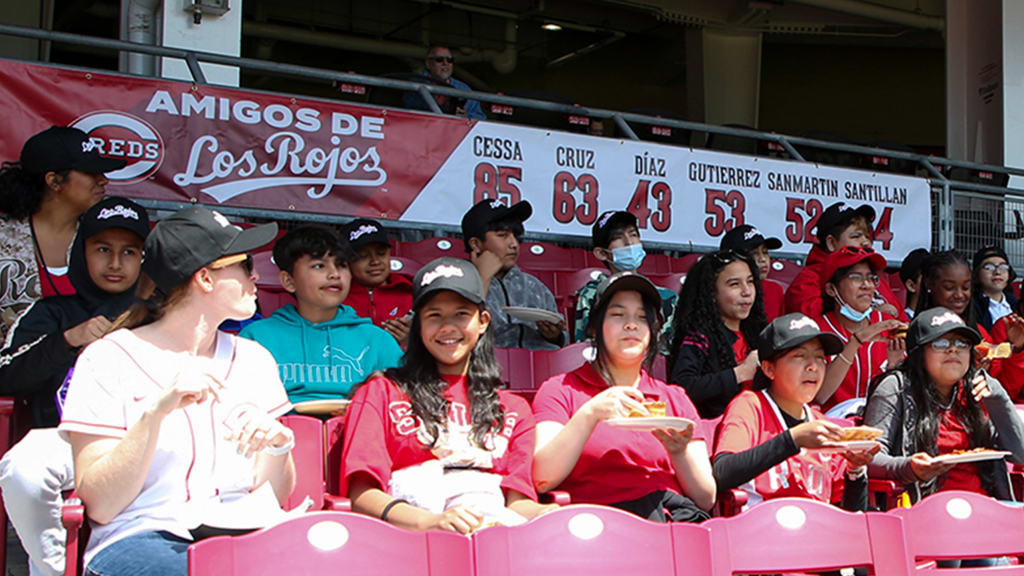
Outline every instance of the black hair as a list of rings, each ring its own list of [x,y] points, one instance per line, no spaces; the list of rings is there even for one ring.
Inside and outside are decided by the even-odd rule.
[[[753,306],[747,318],[740,322],[740,331],[749,346],[756,346],[761,330],[768,324],[764,312],[762,287],[757,267],[748,255],[732,250],[725,250],[708,254],[699,259],[690,270],[679,292],[673,317],[672,340],[667,365],[667,373],[672,374],[680,349],[685,338],[696,335],[710,340],[719,353],[719,367],[736,367],[733,349],[726,339],[725,328],[716,300],[716,281],[722,270],[729,264],[736,261],[745,262],[754,278],[756,292]]]
[[[519,220],[511,218],[489,222],[482,235],[478,236],[466,236],[464,239],[464,246],[467,253],[472,253],[473,251],[470,246],[469,241],[473,238],[477,238],[482,241],[486,241],[486,232],[495,231],[495,232],[506,231],[512,232],[516,239],[520,241],[525,231],[523,222]]]
[[[624,222],[610,228],[608,232],[603,236],[608,240],[602,245],[595,245],[596,248],[608,249],[609,244],[620,234],[627,232],[631,229],[636,229],[639,234],[639,228],[632,222]],[[606,268],[610,269],[611,262],[604,260],[602,262]]]
[[[4,162],[0,168],[0,211],[6,219],[21,220],[35,213],[40,207],[47,191],[47,184],[45,180],[45,174],[33,174],[28,172],[17,162]],[[55,172],[61,181],[67,178],[70,170]]]
[[[419,311],[437,295],[438,291],[417,306],[411,322],[409,344],[399,366],[385,371],[384,375],[398,386],[409,399],[413,412],[421,420],[432,440],[430,448],[434,447],[440,436],[440,430],[447,427],[450,402],[444,397],[448,385],[441,376],[436,361],[422,342]],[[498,389],[502,387],[501,368],[494,356],[492,326],[488,328],[478,340],[470,355],[466,380],[466,389],[472,423],[472,437],[482,449],[494,448],[488,444],[488,434],[501,430],[504,422],[504,410],[500,403]],[[479,306],[480,313],[487,309],[482,302]]]
[[[921,280],[922,288],[919,295],[915,316],[938,305],[932,299],[932,288],[941,278],[942,271],[948,267],[962,265],[971,271],[971,267],[964,256],[955,250],[947,250],[930,254],[924,258],[921,267]],[[972,298],[973,294],[973,285],[972,292],[968,299],[968,303],[965,313],[960,316],[969,327],[977,327],[977,322]]]
[[[329,254],[334,256],[335,260],[339,265],[351,261],[354,255],[348,242],[344,239],[333,229],[322,225],[311,224],[301,226],[289,231],[275,243],[272,254],[275,263],[279,269],[293,274],[295,262],[303,256],[307,255],[313,258],[323,258]]]
[[[829,236],[839,239],[843,232],[855,224],[862,222],[867,229],[869,236],[874,236],[874,229],[871,222],[864,216],[860,214],[856,214],[848,219],[842,220],[825,231],[825,235],[819,235],[820,240],[818,246],[822,249],[828,252],[826,241]]]
[[[612,298],[608,297],[591,311],[588,324],[588,330],[592,335],[596,352],[594,365],[599,374],[611,385],[615,385],[607,368],[607,350],[603,335],[603,323]],[[650,339],[643,363],[643,366],[649,373],[659,350],[658,339],[661,332],[662,322],[660,316],[661,302],[652,302],[642,298],[643,306],[650,335]]]

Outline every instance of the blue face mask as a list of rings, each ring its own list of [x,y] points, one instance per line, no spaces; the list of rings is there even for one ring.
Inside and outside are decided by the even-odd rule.
[[[642,244],[637,243],[624,246],[617,248],[611,250],[612,256],[612,264],[617,270],[624,271],[633,271],[637,269],[641,266],[646,254]]]
[[[841,305],[839,312],[841,315],[854,322],[860,322],[869,317],[871,310],[870,306],[867,310],[861,312],[857,311],[844,302],[837,294],[836,297],[837,302]]]

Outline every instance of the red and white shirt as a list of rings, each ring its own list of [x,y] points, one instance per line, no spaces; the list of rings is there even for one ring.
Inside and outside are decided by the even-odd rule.
[[[822,405],[825,411],[839,403],[852,398],[867,398],[869,385],[872,379],[886,370],[888,355],[888,331],[882,333],[882,340],[862,344],[853,359],[846,376],[832,396]],[[836,311],[830,311],[816,321],[822,330],[837,335],[844,344],[849,342],[854,335],[843,326]],[[869,323],[873,324],[893,318],[873,309],[869,316]],[[837,356],[832,357],[828,362],[843,361]]]
[[[610,504],[634,500],[660,490],[669,490],[682,494],[673,466],[663,445],[649,432],[638,432],[615,428],[602,421],[594,427],[573,470],[557,489],[570,492],[573,503]],[[542,384],[533,402],[537,422],[552,421],[564,425],[585,403],[609,386],[589,362],[572,372],[552,377]],[[646,399],[667,402],[667,416],[684,417],[698,423],[693,435],[694,441],[705,442],[698,413],[682,387],[667,384],[648,375],[646,371],[642,371],[638,389]]]
[[[464,376],[444,376],[444,380],[450,385],[444,394],[449,402],[448,423],[431,449],[432,439],[419,417],[414,414],[408,397],[390,380],[382,376],[371,378],[356,391],[348,408],[342,459],[342,493],[347,493],[350,476],[359,473],[366,473],[378,482],[382,490],[387,491],[393,473],[430,460],[450,458],[454,452],[470,450],[473,468],[500,475],[502,489],[516,491],[536,501],[536,494],[532,480],[532,460],[535,442],[535,424],[529,405],[524,399],[504,390],[497,391],[504,411],[504,421],[498,431],[489,433],[483,447],[471,440],[472,423]]]
[[[749,494],[749,504],[780,497],[804,497],[826,502],[834,501],[833,486],[841,488],[847,461],[839,454],[827,454],[818,452],[803,451],[774,466],[743,487]],[[715,453],[739,453],[766,442],[788,429],[780,409],[765,391],[743,391],[729,405],[722,420]],[[821,413],[804,405],[805,419],[823,419]]]
[[[164,530],[190,540],[189,528],[195,528],[217,503],[247,494],[254,488],[255,460],[236,453],[236,443],[224,441],[247,411],[257,411],[276,418],[292,409],[278,374],[275,359],[259,343],[218,331],[214,357],[204,358],[163,350],[136,336],[134,332],[122,328],[84,348],[76,363],[58,430],[65,439],[73,432],[121,439],[180,373],[207,371],[223,383],[219,398],[172,411],[162,422],[154,456],[139,495],[108,524],[94,525],[84,560],[86,565],[101,549],[132,534]]]

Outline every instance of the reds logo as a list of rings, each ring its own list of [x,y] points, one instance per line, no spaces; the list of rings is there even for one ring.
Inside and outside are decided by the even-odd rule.
[[[956,314],[952,312],[946,312],[942,314],[934,317],[930,322],[931,326],[941,326],[947,323],[951,322],[955,324],[964,325],[963,320]]]
[[[127,164],[123,169],[105,174],[112,184],[127,184],[144,180],[157,172],[164,158],[165,147],[162,138],[155,128],[147,122],[129,113],[112,111],[96,111],[81,116],[71,123],[71,127],[81,129],[89,135],[88,143],[83,143],[83,150],[87,147],[105,157],[125,160]]]
[[[433,270],[424,274],[421,283],[422,286],[428,285],[440,277],[448,278],[455,277],[463,277],[464,275],[462,270],[454,266],[441,264]]]
[[[820,330],[820,329],[816,322],[808,317],[804,316],[800,318],[792,320],[789,325],[789,330],[797,330],[806,327],[812,328],[816,330]]]

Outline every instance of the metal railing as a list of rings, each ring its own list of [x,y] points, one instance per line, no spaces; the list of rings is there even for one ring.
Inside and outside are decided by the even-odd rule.
[[[933,248],[946,249],[957,247],[969,255],[975,246],[990,242],[1007,243],[1024,238],[1016,217],[1024,208],[1024,189],[951,179],[942,169],[964,168],[971,171],[1024,177],[1024,169],[956,160],[877,147],[828,141],[727,126],[723,126],[491,93],[421,83],[199,51],[165,47],[9,25],[0,24],[0,34],[87,47],[173,58],[184,60],[196,84],[208,84],[200,66],[201,62],[238,67],[244,70],[342,83],[352,83],[381,88],[418,92],[435,115],[442,113],[432,96],[436,94],[543,111],[611,120],[627,139],[640,140],[629,122],[778,144],[794,161],[808,161],[798,148],[809,148],[913,162],[924,172],[932,189],[933,205]],[[348,218],[255,209],[222,207],[224,212],[246,217],[337,222]],[[1014,265],[1024,269],[1024,242],[1017,242],[1009,252]],[[710,247],[650,243],[652,249],[700,251]],[[150,201],[147,206],[158,209],[174,209],[178,203]],[[541,240],[566,240],[558,235],[533,233],[527,236]],[[1005,226],[1008,221],[1015,227],[1007,233]]]

